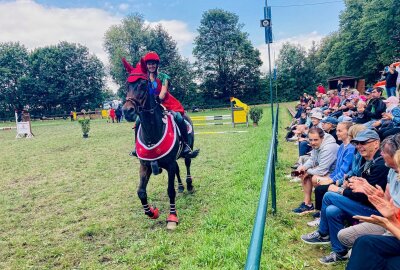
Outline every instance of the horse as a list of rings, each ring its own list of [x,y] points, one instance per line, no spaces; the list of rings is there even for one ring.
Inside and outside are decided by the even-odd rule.
[[[134,68],[123,58],[124,65],[129,74],[126,85],[126,99],[122,109],[125,117],[128,122],[136,121],[137,115],[141,123],[137,133],[136,145],[137,153],[140,163],[140,170],[139,168],[140,181],[137,193],[146,214],[150,219],[157,219],[159,216],[159,209],[151,206],[148,203],[146,188],[152,173],[156,175],[162,172],[162,168],[166,170],[168,174],[168,194],[170,202],[170,212],[167,218],[167,229],[175,229],[179,222],[175,206],[175,199],[176,195],[175,186],[175,174],[178,179],[178,186],[179,192],[183,192],[184,188],[180,176],[177,159],[181,157],[182,143],[179,137],[179,131],[174,121],[173,115],[165,110],[160,103],[159,99],[155,95],[150,93],[148,87],[149,82],[146,70],[144,68],[145,65],[142,59]],[[188,192],[192,193],[194,190],[190,171],[191,159],[198,155],[199,150],[195,150],[190,155],[184,157],[187,173],[186,180]],[[189,128],[189,145],[193,150],[194,138],[193,125],[189,117],[185,114],[184,119]]]

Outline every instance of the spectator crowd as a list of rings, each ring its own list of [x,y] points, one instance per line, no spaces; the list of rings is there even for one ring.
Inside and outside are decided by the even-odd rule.
[[[326,91],[321,83],[317,88],[315,95],[304,94],[297,105],[293,121],[287,129],[286,140],[298,146],[299,154],[297,161],[292,167],[293,171],[288,177],[291,182],[298,182],[302,185],[303,201],[292,211],[298,215],[312,214],[313,219],[306,224],[314,228],[307,234],[301,236],[300,240],[310,245],[330,245],[331,253],[319,259],[322,264],[333,264],[339,261],[347,261],[346,270],[363,269],[400,269],[400,177],[398,173],[400,169],[400,114],[399,99],[392,85],[386,89],[388,98],[383,97],[384,89],[379,87],[366,89],[362,95],[355,89],[346,88],[340,80],[337,89]]]

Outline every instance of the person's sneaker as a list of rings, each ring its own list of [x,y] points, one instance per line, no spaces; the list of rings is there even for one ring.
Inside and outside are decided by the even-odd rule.
[[[299,163],[296,163],[290,167],[293,169],[297,169],[300,165]]]
[[[298,177],[292,177],[289,181],[289,182],[296,183],[300,182],[302,180]]]
[[[296,135],[287,139],[288,142],[297,141],[298,139],[298,138]]]
[[[335,252],[331,252],[330,254],[319,259],[319,262],[322,264],[326,265],[330,265],[340,261],[344,261],[348,259],[344,256],[341,256],[341,255]]]
[[[297,214],[302,215],[307,213],[314,212],[314,206],[312,203],[310,206],[306,205],[303,201],[298,208],[293,209],[293,212]]]
[[[313,218],[320,218],[320,211],[318,211],[313,214],[312,215]]]
[[[315,227],[319,226],[320,222],[320,218],[315,218],[313,221],[307,222],[307,225],[311,227]]]
[[[329,234],[328,236],[322,237],[319,232],[320,231],[314,231],[314,232],[304,235],[301,236],[301,240],[306,243],[308,244],[319,245],[330,244]]]

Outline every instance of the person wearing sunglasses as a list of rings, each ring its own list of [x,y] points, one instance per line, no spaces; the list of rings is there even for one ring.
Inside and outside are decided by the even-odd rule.
[[[330,254],[319,259],[319,262],[326,265],[335,263],[339,261],[343,261],[347,259],[348,248],[341,243],[338,238],[338,232],[346,226],[344,225],[353,222],[352,217],[358,215],[363,216],[380,215],[379,211],[369,202],[368,197],[364,193],[356,192],[349,188],[349,184],[346,180],[340,188],[334,184],[329,185],[328,191],[324,196],[322,201],[320,225],[318,230],[301,236],[301,240],[307,244],[320,245],[331,245],[332,251]],[[374,130],[367,129],[360,132],[351,142],[356,148],[362,157],[358,166],[359,170],[355,176],[363,179],[373,186],[379,185],[385,191],[389,169],[386,165],[380,151],[380,139],[378,134]]]

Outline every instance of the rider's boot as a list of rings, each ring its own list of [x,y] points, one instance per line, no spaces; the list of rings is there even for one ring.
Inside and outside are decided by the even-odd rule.
[[[182,121],[177,121],[177,124],[181,134],[182,138],[183,145],[182,154],[184,157],[189,155],[192,154],[192,150],[188,144],[188,136],[187,127],[185,122],[182,117]]]

